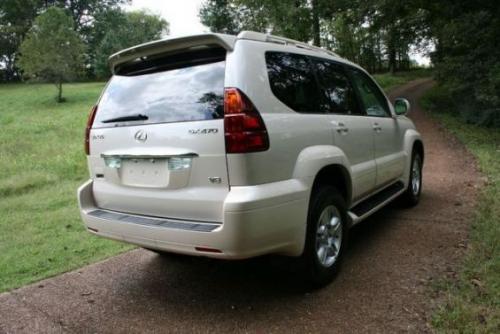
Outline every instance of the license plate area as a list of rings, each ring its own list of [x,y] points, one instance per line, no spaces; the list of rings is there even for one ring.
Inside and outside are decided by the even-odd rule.
[[[126,158],[121,160],[121,165],[119,169],[119,175],[123,185],[139,187],[144,187],[163,188],[168,187],[170,179],[170,175],[168,167],[168,159],[164,158]]]

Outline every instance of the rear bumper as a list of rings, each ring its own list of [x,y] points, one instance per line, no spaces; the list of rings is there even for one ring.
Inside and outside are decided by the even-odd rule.
[[[298,180],[290,180],[254,186],[232,187],[224,201],[222,222],[201,222],[143,216],[103,210],[97,207],[94,201],[92,187],[93,183],[90,179],[78,189],[78,200],[82,219],[89,232],[106,238],[123,241],[148,248],[186,254],[231,259],[242,259],[270,253],[276,253],[293,256],[300,255],[304,246],[308,199],[308,187]]]

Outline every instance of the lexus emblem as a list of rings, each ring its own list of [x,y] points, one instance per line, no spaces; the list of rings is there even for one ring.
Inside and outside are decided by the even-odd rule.
[[[145,142],[147,139],[147,134],[144,130],[140,130],[136,132],[134,136],[134,139],[139,142]]]

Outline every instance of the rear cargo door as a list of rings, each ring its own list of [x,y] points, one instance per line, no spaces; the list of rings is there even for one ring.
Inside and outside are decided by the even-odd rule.
[[[224,137],[223,104],[226,50],[218,47],[205,47],[197,50],[137,59],[120,67],[108,84],[98,104],[95,118],[90,134],[90,147],[89,166],[94,183],[93,190],[97,206],[109,210],[153,216],[204,221],[222,221],[222,205],[229,188]]]

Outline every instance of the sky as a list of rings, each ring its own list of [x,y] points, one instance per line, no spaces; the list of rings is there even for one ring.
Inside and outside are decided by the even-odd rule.
[[[156,14],[159,14],[169,22],[170,26],[170,36],[175,36],[200,33],[209,31],[208,28],[201,24],[198,15],[203,0],[132,0],[132,4],[124,7],[127,9],[134,10],[143,9],[147,9]]]
[[[209,30],[207,27],[201,24],[198,14],[200,8],[203,0],[133,0],[130,5],[125,6],[125,10],[133,10],[146,9],[156,14],[160,15],[168,21],[170,25],[170,36],[176,36],[208,32]],[[421,54],[410,54],[411,58],[415,59],[420,64],[429,65],[429,58]]]

